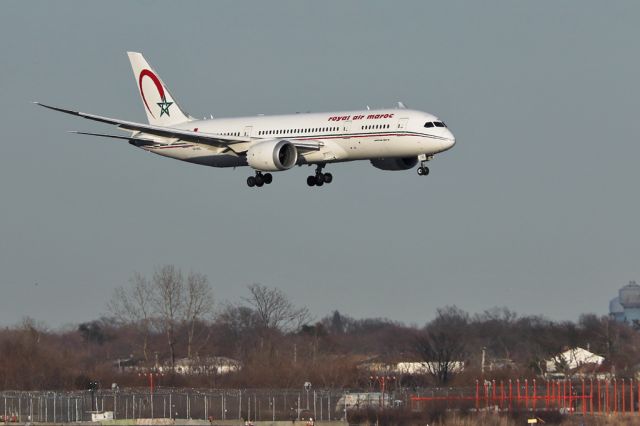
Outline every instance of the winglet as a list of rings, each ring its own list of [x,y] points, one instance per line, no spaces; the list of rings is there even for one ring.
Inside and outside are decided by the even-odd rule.
[[[65,113],[79,116],[83,115],[78,111],[71,110],[58,107],[56,107],[44,104],[36,101],[34,104],[38,105],[45,108]]]

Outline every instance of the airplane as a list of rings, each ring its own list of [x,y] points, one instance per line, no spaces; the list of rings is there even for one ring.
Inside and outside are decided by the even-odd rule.
[[[302,165],[316,166],[315,173],[307,177],[308,187],[320,187],[333,181],[332,173],[322,173],[327,164],[360,160],[368,160],[377,169],[394,171],[411,169],[420,162],[417,172],[421,177],[430,174],[426,163],[437,154],[454,147],[455,138],[444,122],[432,114],[408,109],[400,101],[395,109],[364,110],[335,112],[225,118],[197,119],[184,112],[158,74],[149,64],[140,52],[127,52],[149,124],[133,122],[76,111],[35,102],[39,105],[57,111],[112,125],[129,132],[128,136],[76,131],[70,133],[126,140],[132,145],[152,153],[196,164],[224,168],[249,166],[256,172],[245,180],[249,187],[261,187],[272,183],[272,172],[284,171]]]

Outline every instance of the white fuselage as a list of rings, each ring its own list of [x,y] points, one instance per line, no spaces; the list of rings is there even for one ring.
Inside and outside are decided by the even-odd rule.
[[[449,149],[455,144],[455,138],[447,127],[425,127],[425,123],[440,121],[437,117],[424,112],[406,109],[387,109],[355,111],[245,117],[191,121],[173,126],[180,129],[212,134],[250,138],[252,144],[265,140],[281,139],[293,142],[315,142],[321,145],[319,149],[301,152],[298,158],[298,164],[312,164],[371,159],[415,157],[421,155],[430,156]],[[169,142],[165,145],[141,146],[146,150],[165,156],[189,162],[217,167],[234,167],[247,165],[246,157],[224,148],[181,141]]]

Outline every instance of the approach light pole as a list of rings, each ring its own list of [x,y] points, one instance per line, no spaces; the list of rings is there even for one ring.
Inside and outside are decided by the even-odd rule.
[[[154,376],[159,377],[163,375],[162,373],[159,373],[151,371],[152,372],[139,373],[139,376],[148,378],[149,380],[150,398],[150,409],[151,419],[155,418],[154,417],[154,398],[153,400],[154,392]]]
[[[304,383],[304,388],[306,392],[306,408],[307,412],[310,408],[309,399],[309,391],[311,390],[312,386],[311,382],[308,381]]]

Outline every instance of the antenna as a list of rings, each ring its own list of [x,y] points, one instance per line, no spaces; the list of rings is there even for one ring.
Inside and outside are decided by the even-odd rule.
[[[406,107],[404,103],[400,101],[398,101],[397,104],[397,108],[400,109],[406,109]]]

